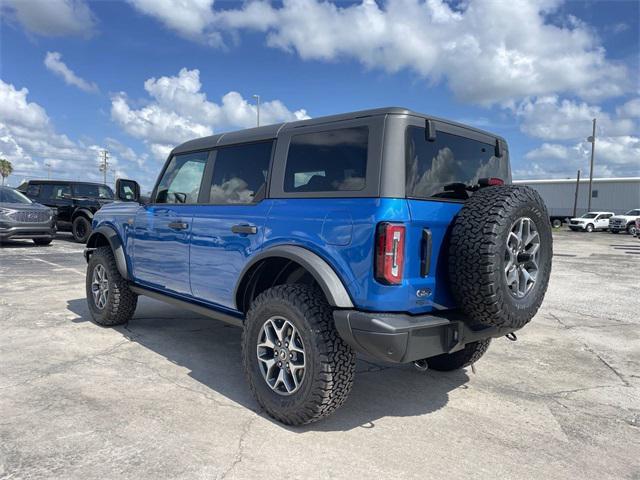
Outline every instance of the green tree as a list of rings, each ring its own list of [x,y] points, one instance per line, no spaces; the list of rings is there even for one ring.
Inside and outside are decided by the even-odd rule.
[[[6,160],[7,159],[0,158],[0,174],[2,177],[2,184],[3,186],[5,182],[5,178],[9,176],[13,171],[13,167],[10,161]]]

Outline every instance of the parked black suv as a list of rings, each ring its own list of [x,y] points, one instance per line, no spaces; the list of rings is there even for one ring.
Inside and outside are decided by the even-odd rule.
[[[75,240],[85,244],[91,232],[91,226],[94,213],[105,204],[113,201],[114,196],[111,188],[103,184],[96,183],[55,180],[31,180],[22,183],[17,189],[35,202],[54,208],[57,212],[57,229],[63,231],[71,231]]]

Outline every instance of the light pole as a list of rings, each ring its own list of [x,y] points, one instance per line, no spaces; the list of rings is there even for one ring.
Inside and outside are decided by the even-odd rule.
[[[50,179],[51,164],[49,162],[45,162],[44,165],[46,168],[47,166],[47,179]]]
[[[256,99],[257,107],[257,125],[259,128],[260,124],[260,96],[258,95],[253,95],[253,99],[254,97]]]
[[[589,180],[588,201],[588,205],[587,212],[591,211],[592,188],[593,176],[594,159],[595,153],[596,129],[596,120],[594,117],[593,122],[592,136],[588,137],[587,141],[591,143],[591,149],[590,172]]]

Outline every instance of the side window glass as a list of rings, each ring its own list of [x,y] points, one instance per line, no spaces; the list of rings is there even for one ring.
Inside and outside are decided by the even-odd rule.
[[[296,135],[291,138],[287,159],[284,183],[284,192],[313,192],[356,191],[364,189],[366,174],[368,147],[368,127],[354,127],[328,131]]]
[[[268,141],[217,148],[212,183],[210,189],[209,203],[220,204],[250,204],[260,201],[265,195],[267,178],[273,145],[273,141]]]
[[[158,186],[155,203],[188,204],[197,203],[204,170],[206,165],[209,152],[199,152],[195,153],[176,155],[171,159]]]
[[[29,185],[26,191],[27,196],[32,197],[38,197],[40,193],[40,185],[38,184],[29,184]]]
[[[69,199],[72,197],[71,190],[70,186],[66,185],[54,185],[52,190],[51,199],[59,200],[60,199]]]

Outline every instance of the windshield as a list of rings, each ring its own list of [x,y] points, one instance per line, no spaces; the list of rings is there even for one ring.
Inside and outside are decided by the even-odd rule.
[[[636,216],[640,215],[640,209],[636,209],[628,211],[625,215],[630,216]]]
[[[597,215],[597,213],[587,213],[583,215],[579,218],[583,218],[590,219],[595,218]]]
[[[11,188],[5,187],[0,187],[0,203],[10,203],[29,204],[33,203],[28,198],[19,192]]]
[[[78,184],[73,187],[74,196],[79,197],[85,197],[107,199],[113,199],[113,194],[112,190],[108,187],[104,185],[82,184]]]
[[[505,150],[501,157],[495,157],[495,145],[469,138],[438,131],[435,141],[428,141],[425,137],[425,128],[409,126],[406,135],[406,196],[414,198],[443,198],[465,200],[470,196],[464,188],[459,188],[454,184],[470,186],[478,185],[479,179],[495,177],[509,183],[511,179],[508,156]]]

